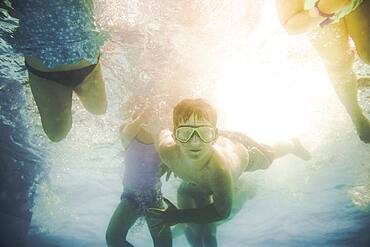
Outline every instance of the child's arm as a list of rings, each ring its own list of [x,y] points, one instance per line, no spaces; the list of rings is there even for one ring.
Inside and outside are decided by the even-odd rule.
[[[133,140],[140,130],[142,124],[146,122],[147,120],[147,116],[148,114],[144,112],[144,113],[138,116],[137,118],[130,122],[122,125],[120,128],[120,134],[121,142],[124,148],[127,148],[128,144]]]

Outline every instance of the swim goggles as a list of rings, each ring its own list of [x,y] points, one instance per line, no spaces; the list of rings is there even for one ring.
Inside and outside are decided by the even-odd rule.
[[[179,142],[184,143],[188,142],[196,132],[199,137],[204,143],[208,143],[214,141],[216,138],[216,130],[214,127],[208,126],[199,126],[195,127],[187,126],[182,126],[175,129],[175,137]]]

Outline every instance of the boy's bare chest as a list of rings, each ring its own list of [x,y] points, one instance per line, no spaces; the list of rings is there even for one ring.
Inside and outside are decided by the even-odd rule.
[[[172,166],[172,170],[176,176],[177,176],[185,181],[190,182],[196,184],[200,186],[208,187],[209,175],[210,170],[206,167],[205,169],[204,167],[200,169],[191,165],[190,165],[178,163],[177,164]]]

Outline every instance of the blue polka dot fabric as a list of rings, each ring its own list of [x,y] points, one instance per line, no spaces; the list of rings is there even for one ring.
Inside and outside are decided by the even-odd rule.
[[[91,0],[13,0],[12,5],[19,20],[19,26],[14,34],[13,41],[14,47],[25,56],[33,56],[41,59],[46,66],[50,68],[64,64],[75,64],[83,59],[93,63],[97,63],[97,59],[101,48],[109,35],[98,28],[93,15],[93,4]]]

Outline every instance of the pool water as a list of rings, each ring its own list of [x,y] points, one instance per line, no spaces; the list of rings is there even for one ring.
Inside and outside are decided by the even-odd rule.
[[[13,131],[2,139],[18,143],[10,152],[10,158],[30,164],[23,171],[29,172],[29,178],[32,182],[33,213],[28,242],[30,246],[105,246],[105,231],[112,213],[118,203],[122,189],[123,165],[123,153],[118,134],[119,125],[128,117],[120,109],[129,95],[140,95],[154,98],[161,104],[182,97],[205,97],[218,108],[220,128],[242,131],[263,142],[271,143],[297,136],[313,155],[308,163],[289,155],[277,161],[267,170],[244,174],[245,187],[249,199],[235,217],[218,228],[218,246],[370,246],[370,146],[360,141],[349,118],[334,92],[323,64],[304,35],[290,36],[281,28],[276,15],[274,1],[193,1],[118,1],[96,1],[96,13],[99,23],[113,36],[103,49],[101,59],[109,104],[107,114],[95,117],[84,110],[77,97],[73,97],[73,127],[66,139],[58,143],[49,142],[42,130],[40,119],[29,87],[26,83],[26,73],[22,60],[5,41],[1,40],[0,68],[2,101],[1,110],[2,129],[8,126]],[[138,247],[153,246],[144,220],[139,220],[129,233],[128,240]],[[168,182],[163,181],[163,194],[176,202],[176,189],[181,180],[172,176]],[[370,88],[364,88],[358,94],[365,112],[370,115]],[[355,69],[358,74],[370,76],[370,67],[356,60]],[[182,235],[174,240],[174,246],[189,246]],[[1,22],[2,30],[17,25],[14,21]],[[15,129],[27,133],[21,139]],[[28,150],[27,155],[18,150]]]

